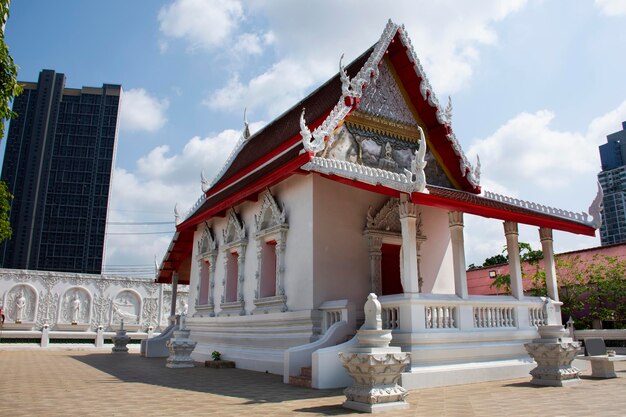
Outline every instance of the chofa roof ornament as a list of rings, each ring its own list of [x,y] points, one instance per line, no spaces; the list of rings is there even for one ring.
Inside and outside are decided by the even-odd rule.
[[[206,178],[204,173],[202,169],[201,174],[201,188],[203,193],[206,193],[210,186],[210,181]]]
[[[428,193],[426,186],[425,168],[427,163],[425,160],[427,146],[423,130],[420,126],[417,126],[420,136],[418,144],[419,146],[411,163],[411,171],[406,173],[414,175],[414,191],[424,193]]]
[[[180,214],[178,210],[178,203],[175,203],[174,210],[175,221],[175,225],[176,225],[180,224],[181,220],[181,218]]]
[[[344,54],[342,54],[339,61],[339,72],[342,85],[342,95],[337,104],[330,113],[328,117],[312,133],[306,124],[305,117],[305,109],[303,108],[300,119],[300,126],[303,145],[306,151],[314,155],[324,149],[326,137],[331,144],[334,140],[334,130],[337,126],[355,107],[363,92],[364,86],[373,80],[375,80],[379,73],[377,65],[369,66],[365,64],[354,78],[350,79],[342,62]]]
[[[601,213],[603,209],[603,190],[601,185],[598,181],[597,185],[598,189],[597,193],[588,210],[589,214],[593,217],[591,224],[595,229],[599,229],[602,224],[602,217]]]

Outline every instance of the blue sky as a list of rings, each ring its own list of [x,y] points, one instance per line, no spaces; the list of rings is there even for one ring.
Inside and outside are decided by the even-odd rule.
[[[19,80],[36,81],[39,70],[47,67],[67,74],[66,87],[98,86],[104,83],[121,83],[125,92],[112,197],[110,221],[172,221],[175,201],[184,212],[200,195],[200,170],[210,178],[219,170],[242,129],[243,110],[246,106],[253,130],[264,125],[335,73],[341,53],[352,60],[378,39],[388,19],[404,24],[441,103],[450,95],[454,106],[453,128],[469,158],[482,157],[482,188],[574,211],[586,211],[595,194],[595,177],[600,168],[597,146],[626,119],[626,2],[620,0],[572,1],[563,0],[397,1],[392,3],[357,0],[308,2],[285,0],[232,1],[214,0],[122,1],[13,1],[5,38],[20,69]],[[149,265],[162,257],[170,235],[111,235],[107,239],[107,265]],[[501,251],[504,241],[501,222],[470,217],[466,222],[467,259],[469,264]],[[557,233],[555,243],[557,251],[599,245],[599,240]],[[153,232],[174,227],[166,226],[110,226],[109,232]],[[521,238],[539,247],[536,229],[522,228]]]

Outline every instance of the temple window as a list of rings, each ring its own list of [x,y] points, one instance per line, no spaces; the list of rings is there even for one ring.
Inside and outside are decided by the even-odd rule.
[[[288,226],[286,219],[284,206],[281,210],[268,188],[262,195],[262,203],[260,213],[255,216],[256,230],[255,237],[257,241],[257,287],[255,291],[255,307],[254,314],[284,311],[287,310],[283,278],[285,261],[284,256]]]
[[[198,244],[198,253],[197,257],[199,278],[198,281],[195,308],[196,314],[202,316],[206,315],[210,316],[214,316],[214,303],[213,296],[215,280],[215,270],[217,254],[217,241],[213,238],[213,234],[209,226],[206,223],[203,232]]]
[[[226,228],[223,232],[224,272],[224,276],[222,282],[223,290],[221,302],[221,310],[220,315],[245,315],[243,292],[245,255],[248,242],[244,225],[239,219],[233,208],[227,211],[226,216],[228,220]]]

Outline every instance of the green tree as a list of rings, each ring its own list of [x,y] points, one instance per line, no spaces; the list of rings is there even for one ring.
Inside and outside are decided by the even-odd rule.
[[[16,115],[11,109],[11,105],[13,98],[21,92],[21,88],[17,81],[17,68],[10,54],[4,38],[4,27],[9,15],[9,0],[0,0],[0,25],[3,29],[0,33],[0,134],[4,135],[5,126],[5,122]],[[10,201],[13,197],[9,192],[7,185],[3,182],[0,182],[0,242],[1,242],[11,237],[12,233],[9,217],[10,205]]]
[[[543,252],[540,250],[533,250],[530,244],[521,241],[519,244],[520,259],[522,263],[526,262],[535,267],[530,277],[533,283],[530,291],[531,295],[538,296],[545,296],[547,292],[545,284],[545,273],[539,269],[539,262],[543,257]],[[511,294],[510,281],[510,274],[503,275],[497,274],[489,288],[494,288],[506,294]],[[485,262],[501,257],[507,260],[508,256],[507,246],[505,246],[502,253],[486,259]],[[522,268],[522,279],[528,276]],[[484,264],[484,266],[490,266],[488,265]]]
[[[576,327],[581,328],[592,328],[592,320],[612,321],[617,328],[623,328],[626,323],[626,260],[620,260],[616,258],[597,254],[589,261],[585,261],[578,256],[565,259],[557,257],[556,267],[560,282],[559,295],[563,303],[562,310],[565,316],[576,316]]]
[[[502,264],[507,262],[508,261],[506,256],[502,254],[498,254],[488,258],[484,261],[482,266],[484,267],[489,266]]]

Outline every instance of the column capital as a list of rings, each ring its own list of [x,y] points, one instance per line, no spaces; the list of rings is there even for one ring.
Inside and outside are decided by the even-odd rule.
[[[551,241],[553,240],[553,236],[552,229],[550,228],[540,227],[539,230],[540,242],[547,241],[547,240]]]
[[[380,252],[382,247],[383,242],[383,238],[380,236],[375,236],[369,235],[371,236],[367,236],[368,246],[369,251],[370,253],[375,252]]]
[[[504,221],[503,224],[505,235],[518,235],[518,223],[509,221]]]
[[[449,221],[449,225],[450,227],[455,226],[459,226],[463,227],[464,225],[463,212],[457,211],[449,211],[448,214]]]
[[[406,218],[408,217],[412,218],[416,218],[418,210],[417,205],[408,201],[404,201],[406,202],[400,202],[399,205],[399,215],[400,219]]]

